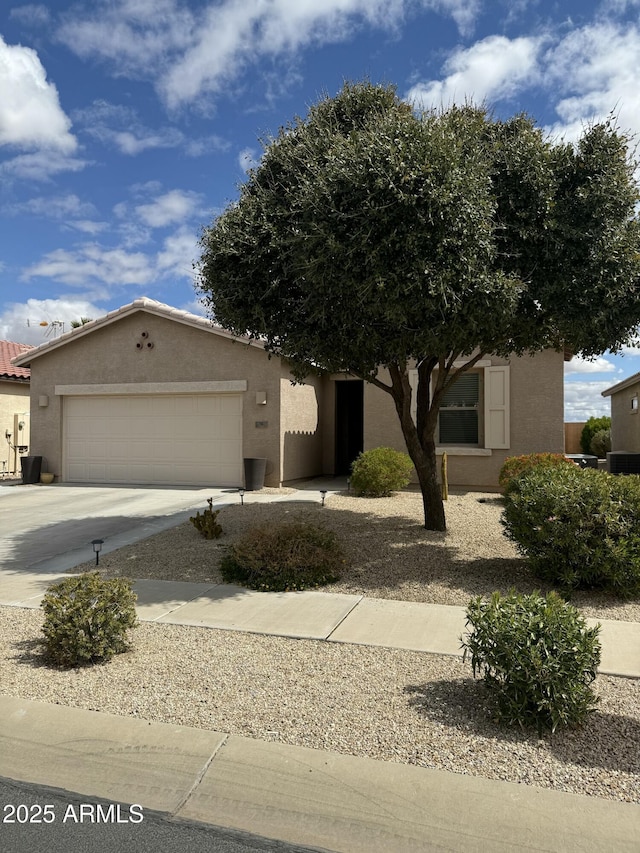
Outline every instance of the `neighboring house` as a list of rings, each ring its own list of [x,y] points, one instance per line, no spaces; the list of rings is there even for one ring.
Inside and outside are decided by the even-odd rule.
[[[636,373],[602,392],[603,396],[611,398],[611,435],[612,451],[625,451],[631,453],[640,453],[640,418],[639,409],[640,387],[640,373]]]
[[[19,471],[20,447],[25,449],[29,447],[30,378],[29,368],[15,366],[11,360],[31,349],[28,345],[7,341],[0,341],[0,449],[0,473],[5,474]]]
[[[46,457],[48,469],[64,481],[79,482],[199,485],[236,487],[242,485],[244,457],[267,458],[266,486],[306,477],[347,473],[352,460],[361,450],[381,445],[405,448],[392,399],[378,388],[345,375],[311,376],[302,384],[293,384],[286,360],[268,354],[257,340],[238,339],[204,318],[143,298],[47,342],[14,360],[17,365],[31,367],[33,454]],[[484,359],[448,393],[439,421],[439,453],[446,449],[449,459],[449,480],[452,485],[497,488],[499,467],[507,456],[539,451],[563,452],[563,354],[547,351],[533,357]]]

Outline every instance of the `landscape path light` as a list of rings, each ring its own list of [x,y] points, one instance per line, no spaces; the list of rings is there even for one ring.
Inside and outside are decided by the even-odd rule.
[[[96,556],[96,566],[100,565],[99,564],[99,555],[101,550],[104,543],[104,539],[94,539],[91,543],[93,547],[94,552]]]
[[[322,501],[322,506],[326,505],[325,504],[325,499],[327,494],[327,490],[326,489],[322,489],[321,491],[320,489],[320,493]]]
[[[241,505],[244,505],[244,499],[245,489],[241,488],[238,491],[241,501]]]

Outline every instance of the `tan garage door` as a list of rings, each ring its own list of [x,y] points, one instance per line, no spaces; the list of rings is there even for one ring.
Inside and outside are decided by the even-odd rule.
[[[69,482],[118,483],[172,485],[237,486],[242,484],[242,397],[238,395],[166,395],[146,396],[106,396],[64,397],[64,458],[65,480]]]

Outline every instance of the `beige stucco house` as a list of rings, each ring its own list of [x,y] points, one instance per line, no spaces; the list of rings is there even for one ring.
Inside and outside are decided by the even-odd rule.
[[[306,477],[347,473],[352,459],[363,449],[384,445],[405,449],[395,409],[388,394],[371,385],[345,375],[309,377],[304,384],[294,385],[285,360],[269,356],[259,342],[237,339],[201,317],[143,298],[45,343],[14,360],[17,365],[31,368],[31,453],[46,457],[46,465],[61,481],[78,482],[203,485],[236,487],[242,485],[244,457],[267,458],[266,486]],[[538,451],[563,452],[563,354],[549,351],[532,357],[506,359],[486,358],[451,392],[440,415],[439,452],[447,451],[451,485],[497,488],[499,467],[507,456]]]
[[[629,453],[640,453],[640,417],[639,410],[640,388],[640,373],[636,373],[602,392],[602,395],[611,399],[611,439],[613,452],[625,451]]]
[[[3,449],[0,455],[0,474],[18,473],[20,469],[20,455],[28,449],[30,438],[29,418],[30,414],[30,372],[28,368],[14,365],[12,359],[31,349],[28,345],[7,341],[0,341],[0,445]]]

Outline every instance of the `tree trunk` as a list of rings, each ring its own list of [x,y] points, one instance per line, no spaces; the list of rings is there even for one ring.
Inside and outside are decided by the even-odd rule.
[[[430,446],[422,447],[423,462],[419,465],[414,461],[422,494],[425,522],[424,527],[429,530],[440,531],[446,531],[446,520],[441,485],[438,479],[437,466],[437,459],[434,442],[430,442]]]
[[[407,373],[397,365],[389,365],[392,384],[390,392],[394,401],[409,455],[416,469],[423,499],[424,517],[424,526],[426,530],[446,531],[446,521],[441,489],[438,479],[435,440],[435,419],[431,416],[427,422],[426,436],[421,443],[416,425],[411,415],[411,400],[412,394]]]

